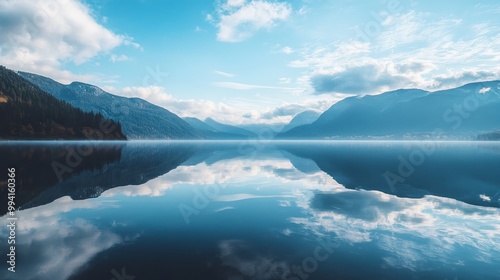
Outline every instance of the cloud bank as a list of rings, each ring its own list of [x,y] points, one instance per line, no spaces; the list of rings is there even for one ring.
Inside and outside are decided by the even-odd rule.
[[[99,55],[108,53],[115,48],[121,45],[141,47],[126,36],[117,34],[106,28],[94,19],[91,10],[79,0],[72,0],[59,1],[53,0],[46,1],[41,0],[0,1],[0,44],[0,63],[10,68],[27,71],[49,76],[65,82],[70,82],[77,79],[87,81],[92,79],[90,75],[77,76],[68,71],[61,70],[61,64],[69,62],[79,64],[83,63]],[[116,56],[110,60],[122,60],[126,57]]]

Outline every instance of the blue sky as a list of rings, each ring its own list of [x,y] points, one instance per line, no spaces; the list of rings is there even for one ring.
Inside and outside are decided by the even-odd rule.
[[[97,85],[112,93],[130,97],[137,96],[164,107],[182,116],[211,117],[224,122],[237,123],[284,123],[303,110],[325,110],[334,103],[348,96],[379,93],[398,88],[420,88],[430,90],[454,87],[468,82],[499,79],[500,73],[500,6],[496,1],[402,1],[397,0],[355,1],[299,0],[291,1],[251,0],[187,1],[133,0],[129,1],[109,0],[9,0],[0,2],[0,63],[10,68],[42,74],[64,83],[77,80]]]

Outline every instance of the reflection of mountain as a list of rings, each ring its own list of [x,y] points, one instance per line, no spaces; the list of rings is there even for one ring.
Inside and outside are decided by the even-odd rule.
[[[248,157],[250,156],[255,157],[262,147],[258,145],[252,141],[214,141],[212,142],[204,142],[202,146],[198,149],[197,149],[195,154],[185,162],[184,161],[183,165],[196,165],[200,163],[204,162],[208,165],[211,165],[219,161]]]
[[[470,144],[462,146],[458,144],[442,144],[430,156],[425,155],[422,165],[413,165],[414,170],[408,177],[404,172],[413,169],[404,163],[408,160],[410,155],[420,154],[421,149],[414,145],[404,144],[345,144],[333,145],[324,143],[305,149],[300,145],[282,145],[281,148],[299,157],[314,160],[320,169],[332,176],[335,180],[347,188],[354,189],[376,190],[402,197],[418,198],[427,195],[432,195],[451,198],[475,205],[499,207],[500,183],[500,178],[497,174],[496,166],[500,166],[500,158],[486,150]],[[401,176],[399,180],[395,179],[390,174]],[[392,188],[388,182],[388,178],[394,182]]]
[[[12,143],[0,145],[0,153],[2,157],[0,160],[0,168],[3,170],[12,167],[16,168],[16,202],[19,207],[25,205],[31,200],[36,199],[39,195],[53,186],[59,184],[60,179],[66,180],[99,170],[108,165],[120,159],[122,146],[118,144],[105,143],[93,144],[90,142],[79,142],[82,144],[42,144],[36,145],[25,143]],[[0,188],[0,193],[2,198],[0,215],[6,213],[6,208],[7,204],[6,200],[7,196],[5,188]]]
[[[40,186],[37,175],[41,176],[55,174],[51,167],[50,163],[55,160],[64,160],[67,154],[65,149],[53,147],[50,154],[38,154],[32,157],[34,161],[26,160],[18,164],[18,170],[24,170],[17,176],[24,181],[17,198],[22,208],[29,208],[49,203],[60,197],[69,196],[75,200],[97,197],[105,190],[121,186],[134,185],[139,185],[166,173],[175,168],[192,156],[196,146],[177,144],[165,144],[151,145],[136,143],[128,143],[121,146],[100,146],[94,150],[95,159],[84,157],[82,162],[100,163],[92,169],[84,169],[80,173],[59,182],[55,179]],[[112,149],[117,154],[116,161],[110,161],[109,158],[113,158],[106,149]],[[47,146],[36,146],[29,149],[40,150],[46,150]],[[18,157],[21,150],[10,153],[13,158]],[[2,160],[2,163],[8,164],[10,159]],[[28,168],[22,164],[31,162]]]
[[[23,208],[28,208],[49,203],[60,197],[69,196],[75,200],[96,197],[106,190],[120,186],[141,185],[174,169],[180,165],[192,166],[204,162],[208,167],[219,161],[224,161],[237,158],[254,160],[257,164],[260,160],[284,157],[288,158],[295,168],[305,173],[314,173],[318,170],[323,170],[346,188],[357,189],[377,190],[402,197],[420,198],[425,195],[432,195],[451,198],[471,204],[497,207],[500,194],[500,179],[497,175],[494,166],[500,166],[500,159],[496,153],[491,152],[489,146],[474,146],[470,144],[462,147],[450,144],[440,146],[419,165],[410,176],[401,175],[398,169],[409,155],[421,150],[409,144],[359,144],[298,143],[292,144],[280,143],[279,147],[286,151],[284,155],[269,145],[254,145],[250,142],[228,141],[213,141],[215,142],[173,143],[169,142],[149,143],[134,142],[117,144],[105,144],[81,146],[77,144],[62,147],[48,144],[7,144],[0,146],[0,153],[5,156],[0,163],[2,169],[12,165],[17,168],[18,183],[17,202]],[[54,162],[65,164],[68,157],[73,162],[74,156],[68,156],[69,151],[82,151],[89,150],[93,151],[87,156],[82,156],[81,163],[72,168],[72,172],[64,172],[63,181],[59,182],[56,173],[52,167]],[[388,172],[401,177],[400,181],[393,178],[395,185],[391,188],[388,183],[387,176]],[[7,197],[2,189],[2,197]]]
[[[458,88],[433,92],[428,92],[420,90],[398,90],[373,96],[355,97],[349,97],[335,104],[321,115],[314,123],[297,127],[278,135],[278,138],[291,139],[321,139],[333,137],[344,138],[392,137],[400,139],[408,137],[425,139],[430,137],[439,138],[432,133],[439,128],[447,138],[463,138],[472,139],[479,133],[486,131],[494,131],[500,129],[500,124],[497,120],[500,116],[499,81],[468,84]]]

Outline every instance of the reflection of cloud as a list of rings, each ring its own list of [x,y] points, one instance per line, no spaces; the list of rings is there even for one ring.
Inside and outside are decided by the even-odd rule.
[[[289,207],[291,206],[291,202],[288,200],[281,200],[280,202],[279,200],[279,205],[282,207]]]
[[[216,210],[213,212],[217,212],[216,213],[230,210],[234,210],[236,208],[234,207],[223,207],[221,208]]]
[[[285,272],[290,271],[288,265],[282,261],[280,262],[269,256],[262,256],[253,251],[251,247],[241,241],[235,240],[226,240],[219,243],[220,257],[223,265],[233,268],[234,270],[227,273],[232,275],[228,279],[243,279],[238,277],[244,277],[244,279],[251,279],[261,280],[272,279],[281,279]]]
[[[343,214],[351,218],[359,219],[367,221],[373,221],[377,220],[382,216],[394,211],[402,210],[403,205],[398,201],[387,199],[383,199],[383,197],[388,197],[388,195],[383,193],[370,192],[344,191],[346,192],[328,193],[316,193],[311,203],[311,207],[321,211],[329,211],[334,210],[336,213]]]
[[[251,199],[272,198],[281,198],[292,197],[290,196],[283,195],[275,196],[263,196],[248,194],[235,194],[233,195],[222,195],[218,196],[215,200],[217,201],[228,202],[232,202]]]
[[[341,186],[328,175],[322,172],[308,173],[303,173],[293,168],[293,166],[288,159],[270,159],[250,158],[248,159],[235,159],[218,161],[209,165],[203,162],[193,166],[180,166],[164,175],[137,186],[129,186],[113,188],[106,191],[100,196],[105,197],[112,197],[116,195],[135,196],[160,196],[170,189],[174,186],[179,184],[200,185],[214,185],[218,184],[222,188],[229,185],[237,187],[239,182],[256,180],[258,178],[273,178],[285,183],[293,182],[298,183],[304,188],[310,188],[317,189],[319,185],[324,186],[324,191],[329,190],[333,187],[339,188]],[[262,197],[248,194],[253,197],[245,197],[241,195],[237,198],[236,197],[222,196],[218,199],[227,201],[237,199],[262,198],[268,198],[269,196]]]
[[[470,205],[450,199],[428,196],[421,199],[401,198],[375,191],[353,191],[349,190],[333,193],[317,193],[306,202],[297,204],[309,212],[310,217],[304,218],[293,218],[292,222],[302,225],[306,229],[320,235],[334,233],[340,239],[349,244],[358,243],[372,243],[385,253],[383,259],[389,266],[414,270],[428,269],[432,266],[443,264],[456,265],[457,259],[461,259],[466,262],[492,263],[500,258],[500,209],[488,208]]]
[[[66,196],[49,204],[35,208],[19,211],[17,216],[19,221],[17,230],[16,247],[16,252],[22,252],[22,262],[16,271],[15,278],[28,280],[33,279],[67,279],[94,256],[120,242],[122,238],[111,232],[102,230],[87,221],[81,219],[71,220],[60,217],[63,213],[72,211],[73,209],[92,208],[99,206],[95,200],[75,201]],[[6,279],[13,275],[5,270],[0,273],[0,278]],[[2,240],[6,240],[7,231],[2,227],[1,235]],[[7,223],[2,220],[2,224]]]

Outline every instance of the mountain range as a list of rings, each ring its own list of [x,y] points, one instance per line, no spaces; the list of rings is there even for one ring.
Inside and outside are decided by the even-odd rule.
[[[19,71],[18,76],[41,92],[48,93],[60,101],[70,105],[86,113],[94,114],[99,117],[116,121],[128,139],[207,139],[211,140],[224,139],[257,139],[263,137],[267,139],[403,139],[497,140],[500,127],[500,81],[472,83],[456,88],[432,92],[418,89],[401,89],[380,94],[348,97],[336,103],[323,113],[311,110],[304,111],[294,116],[289,124],[275,125],[258,124],[250,125],[230,125],[221,123],[211,118],[203,120],[192,117],[181,118],[168,110],[138,98],[127,98],[111,94],[93,85],[77,82],[65,85],[43,76]],[[0,94],[0,106],[4,106],[10,99],[4,94]],[[32,124],[25,123],[25,130]]]
[[[229,125],[220,123],[208,117],[205,121],[192,117],[186,117],[182,119],[200,132],[205,139],[242,139],[255,138],[256,134],[245,129],[234,126]]]
[[[500,81],[473,83],[456,88],[432,92],[416,89],[404,89],[388,92],[378,95],[372,95],[349,97],[333,105],[311,124],[298,126],[276,136],[280,139],[354,139],[358,138],[409,139],[473,139],[479,134],[500,130]]]
[[[281,133],[282,133],[286,132],[296,127],[310,124],[317,120],[321,114],[322,113],[315,111],[311,110],[307,110],[300,113],[293,117],[293,119],[286,126],[285,125],[281,131]]]
[[[119,121],[122,125],[123,131],[130,139],[203,139],[202,135],[195,129],[178,116],[163,108],[152,104],[140,98],[128,98],[114,95],[104,91],[98,87],[80,82],[74,82],[68,85],[64,85],[45,77],[34,74],[19,71],[19,75],[55,97],[87,112],[91,112],[100,113],[106,117]]]

